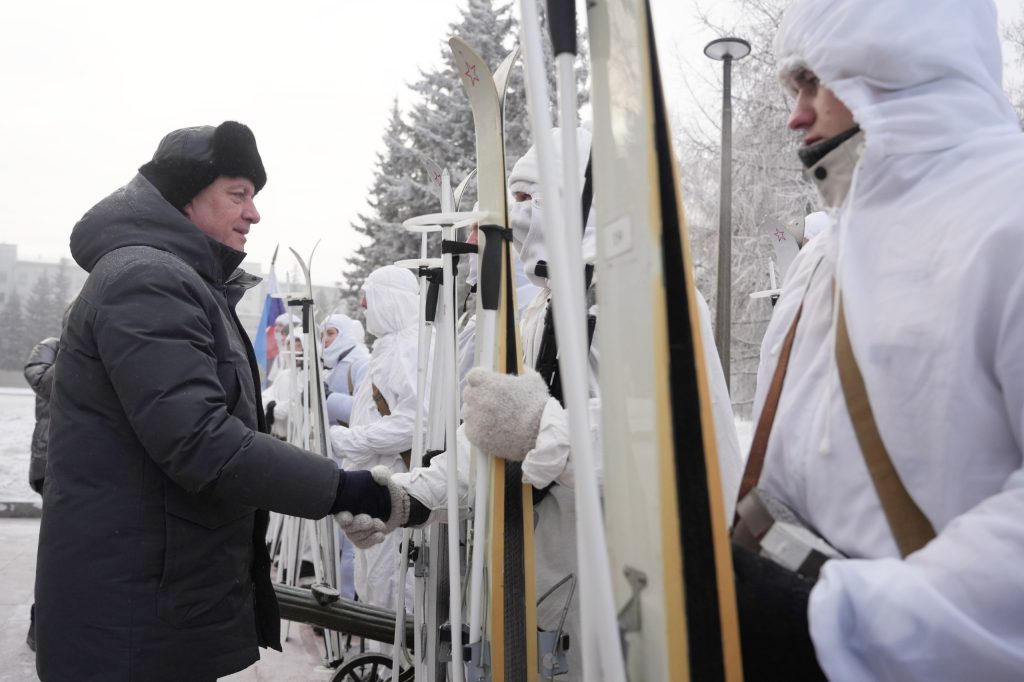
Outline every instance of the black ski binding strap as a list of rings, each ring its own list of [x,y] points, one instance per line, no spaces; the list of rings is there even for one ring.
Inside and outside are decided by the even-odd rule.
[[[313,304],[313,299],[304,297],[305,298],[289,299],[286,304],[290,307],[296,307],[301,306],[302,310],[302,324],[303,332],[306,333],[310,332],[309,325],[310,311]]]
[[[441,245],[441,254],[472,254],[478,252],[478,245],[454,240],[442,240]]]

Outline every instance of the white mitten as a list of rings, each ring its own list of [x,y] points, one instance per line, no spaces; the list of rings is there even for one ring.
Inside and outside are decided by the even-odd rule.
[[[489,456],[514,461],[522,461],[530,450],[535,446],[542,416],[549,394],[547,387],[541,376],[535,371],[528,368],[520,375],[501,374],[482,368],[474,368],[466,375],[466,387],[463,394],[463,415],[466,437]]]
[[[379,465],[371,468],[371,474],[375,482],[382,486],[387,488],[390,495],[391,507],[391,513],[385,523],[383,532],[386,534],[407,523],[409,519],[411,503],[409,494],[404,488],[393,481],[391,471],[387,466]]]

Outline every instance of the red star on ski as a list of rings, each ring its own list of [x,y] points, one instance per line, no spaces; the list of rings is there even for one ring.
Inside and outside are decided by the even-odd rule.
[[[781,230],[775,230],[774,234],[779,242],[786,241],[785,231]]]
[[[480,80],[476,73],[476,65],[470,65],[467,61],[466,65],[467,69],[464,75],[471,80],[471,86],[475,86],[476,83]]]

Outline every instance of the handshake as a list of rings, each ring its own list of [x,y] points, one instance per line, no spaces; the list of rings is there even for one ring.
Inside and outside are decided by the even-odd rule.
[[[513,461],[522,461],[535,444],[545,406],[550,396],[544,380],[535,371],[527,369],[519,376],[501,374],[476,367],[468,373],[463,399],[463,417],[466,437],[489,456]],[[343,471],[334,507],[332,511],[339,526],[356,547],[364,549],[383,542],[386,535],[399,527],[418,527],[427,522],[430,510],[393,479],[387,466],[378,466],[368,471]]]
[[[336,522],[353,544],[360,549],[365,549],[383,542],[386,535],[399,527],[423,525],[429,514],[429,509],[392,480],[390,470],[385,466],[377,466],[369,471],[342,471],[334,507],[332,511]]]

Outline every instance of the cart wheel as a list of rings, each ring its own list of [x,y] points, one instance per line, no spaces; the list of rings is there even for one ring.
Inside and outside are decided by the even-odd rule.
[[[390,679],[391,663],[391,657],[380,653],[368,652],[353,657],[344,662],[335,672],[330,682],[383,682]],[[414,678],[414,671],[411,667],[401,671],[398,677],[398,682],[411,682]]]

